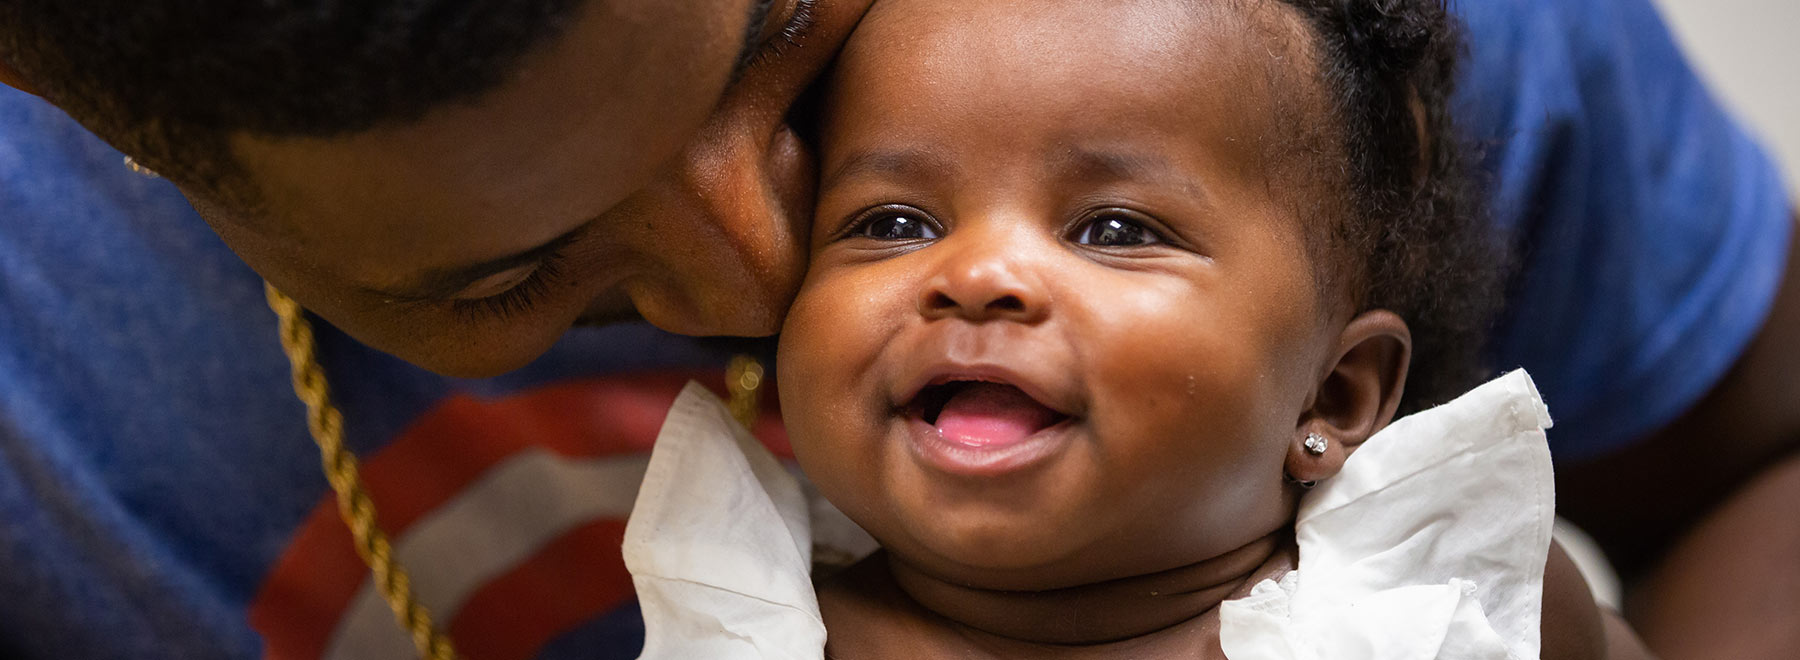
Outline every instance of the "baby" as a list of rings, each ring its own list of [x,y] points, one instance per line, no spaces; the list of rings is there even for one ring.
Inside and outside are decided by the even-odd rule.
[[[880,542],[882,550],[819,584],[816,598],[833,658],[1221,658],[1222,602],[1275,596],[1276,582],[1300,566],[1294,523],[1304,495],[1344,470],[1348,458],[1398,415],[1443,402],[1479,382],[1474,358],[1500,263],[1470,207],[1446,111],[1457,40],[1439,1],[1139,0],[1113,2],[887,0],[874,6],[845,50],[822,99],[820,181],[809,276],[787,319],[777,364],[784,415],[798,463],[823,496]],[[1595,657],[1592,603],[1582,603],[1576,634],[1545,635],[1544,657]],[[786,593],[759,576],[744,585],[746,569],[724,577],[740,593]],[[807,546],[791,513],[769,546]],[[645,605],[653,639],[673,625],[663,605]],[[1509,639],[1500,658],[1536,650],[1534,619],[1528,645]],[[1520,593],[1536,600],[1539,546]],[[754,518],[741,495],[728,496],[733,522]],[[647,527],[685,524],[639,505]],[[789,657],[769,649],[815,642],[754,642],[761,657]],[[744,470],[769,484],[769,462],[755,457]],[[754,546],[736,529],[708,533]],[[666,482],[653,465],[646,492]],[[719,623],[744,641],[754,632]]]

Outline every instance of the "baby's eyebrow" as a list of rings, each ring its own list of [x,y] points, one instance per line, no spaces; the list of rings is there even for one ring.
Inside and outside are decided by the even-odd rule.
[[[1207,185],[1159,154],[1112,148],[1099,148],[1075,145],[1063,149],[1051,159],[1050,166],[1060,180],[1088,184],[1126,182],[1145,184],[1178,191],[1194,203],[1208,205]]]
[[[916,148],[900,148],[896,149],[876,149],[854,152],[833,168],[822,178],[821,185],[828,188],[843,180],[868,175],[879,175],[907,181],[922,181],[932,177],[953,174],[956,165],[943,154],[932,150]]]
[[[1062,150],[1053,160],[1051,165],[1063,178],[1086,181],[1132,181],[1179,182],[1189,184],[1166,159],[1154,155],[1104,149],[1073,146]]]

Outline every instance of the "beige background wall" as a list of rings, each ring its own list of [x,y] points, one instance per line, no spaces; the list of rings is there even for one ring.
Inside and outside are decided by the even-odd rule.
[[[1689,56],[1717,95],[1761,137],[1785,168],[1791,194],[1800,191],[1800,0],[1655,0]]]

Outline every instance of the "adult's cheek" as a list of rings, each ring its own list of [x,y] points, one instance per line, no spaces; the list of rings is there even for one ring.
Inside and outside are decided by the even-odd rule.
[[[750,129],[726,130],[714,128],[691,145],[666,175],[631,200],[629,215],[618,224],[636,252],[648,258],[652,265],[626,284],[626,290],[645,319],[666,330],[682,334],[762,336],[776,332],[804,274],[807,230],[811,215],[813,159],[804,146],[785,129],[770,138]]]

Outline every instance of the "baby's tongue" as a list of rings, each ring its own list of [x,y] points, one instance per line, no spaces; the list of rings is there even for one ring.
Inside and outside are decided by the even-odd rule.
[[[1004,446],[1021,442],[1034,433],[1054,423],[1059,415],[1038,403],[1013,386],[990,383],[975,383],[964,388],[947,401],[936,421],[937,427],[946,440],[975,447]]]

